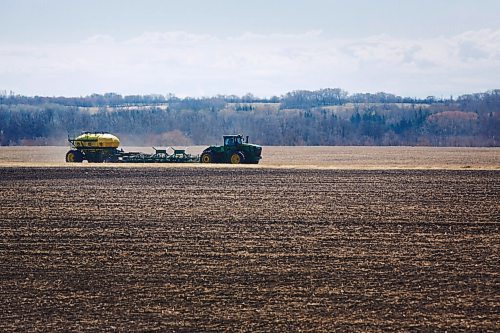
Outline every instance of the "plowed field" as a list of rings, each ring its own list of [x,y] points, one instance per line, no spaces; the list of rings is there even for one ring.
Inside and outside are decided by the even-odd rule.
[[[500,331],[500,172],[496,170],[333,170],[258,168],[163,167],[129,168],[83,166],[75,167],[0,167],[0,331],[267,331],[492,331]]]
[[[312,168],[355,169],[445,169],[500,170],[500,147],[481,148],[475,147],[354,147],[343,147],[339,146],[329,147],[318,146],[312,147],[289,147],[267,146],[263,148],[263,157],[260,163],[250,167],[269,168]],[[45,146],[33,147],[28,146],[14,147],[0,147],[0,166],[68,166],[77,167],[83,165],[79,163],[65,164],[65,154],[71,148],[60,146],[49,147]],[[151,154],[155,151],[150,147],[124,147],[124,151],[137,151]],[[206,146],[195,146],[186,148],[189,154],[200,155]],[[127,167],[131,165],[115,164],[115,167]],[[145,167],[156,166],[149,164],[140,164]],[[174,165],[178,167],[183,167],[186,165]],[[132,164],[135,168],[140,165]],[[93,164],[98,167],[101,164]],[[169,163],[168,167],[174,166]]]

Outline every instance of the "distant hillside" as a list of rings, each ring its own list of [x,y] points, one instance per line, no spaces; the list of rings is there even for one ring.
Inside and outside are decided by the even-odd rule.
[[[251,137],[253,142],[265,145],[415,145],[438,146],[500,146],[500,90],[460,96],[456,98],[440,99],[430,96],[424,99],[408,98],[385,93],[369,94],[349,94],[339,88],[314,91],[293,91],[282,96],[262,99],[249,94],[240,97],[222,95],[204,98],[178,98],[172,95],[145,95],[123,96],[112,93],[82,97],[31,97],[0,93],[0,145],[65,145],[67,136],[77,134],[83,131],[109,131],[118,135],[125,146],[142,145],[203,145],[220,142],[222,135],[228,133],[242,133]]]

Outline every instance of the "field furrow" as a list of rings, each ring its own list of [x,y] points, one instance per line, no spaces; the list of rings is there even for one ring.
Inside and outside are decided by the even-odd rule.
[[[500,241],[500,172],[493,170],[347,170],[157,167],[139,168],[90,167],[0,168],[0,331],[70,330],[123,331],[237,331],[353,331],[495,331],[499,330]]]

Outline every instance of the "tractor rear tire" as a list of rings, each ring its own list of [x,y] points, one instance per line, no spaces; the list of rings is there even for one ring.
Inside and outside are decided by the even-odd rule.
[[[66,162],[72,163],[73,162],[79,163],[83,162],[84,157],[82,153],[80,151],[76,150],[71,150],[67,152],[66,157]]]
[[[244,163],[244,157],[243,153],[239,152],[236,152],[231,155],[231,159],[230,160],[231,164],[240,164]]]
[[[205,153],[203,153],[200,158],[201,163],[213,163],[213,159],[212,154],[211,154],[207,152]]]

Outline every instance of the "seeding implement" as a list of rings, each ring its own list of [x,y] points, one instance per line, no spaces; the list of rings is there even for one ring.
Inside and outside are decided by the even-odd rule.
[[[71,145],[71,150],[66,153],[66,162],[82,162],[85,160],[91,163],[100,163],[104,162],[115,163],[195,163],[199,162],[208,163],[230,163],[234,164],[247,163],[257,164],[261,158],[262,147],[248,143],[248,136],[244,144],[242,135],[228,135],[224,136],[224,146],[211,146],[204,150],[201,156],[189,154],[184,150],[171,147],[164,149],[157,149],[153,147],[155,152],[151,154],[139,152],[126,152],[122,149],[119,149],[120,141],[117,136],[104,132],[85,132],[75,138],[67,138]]]

